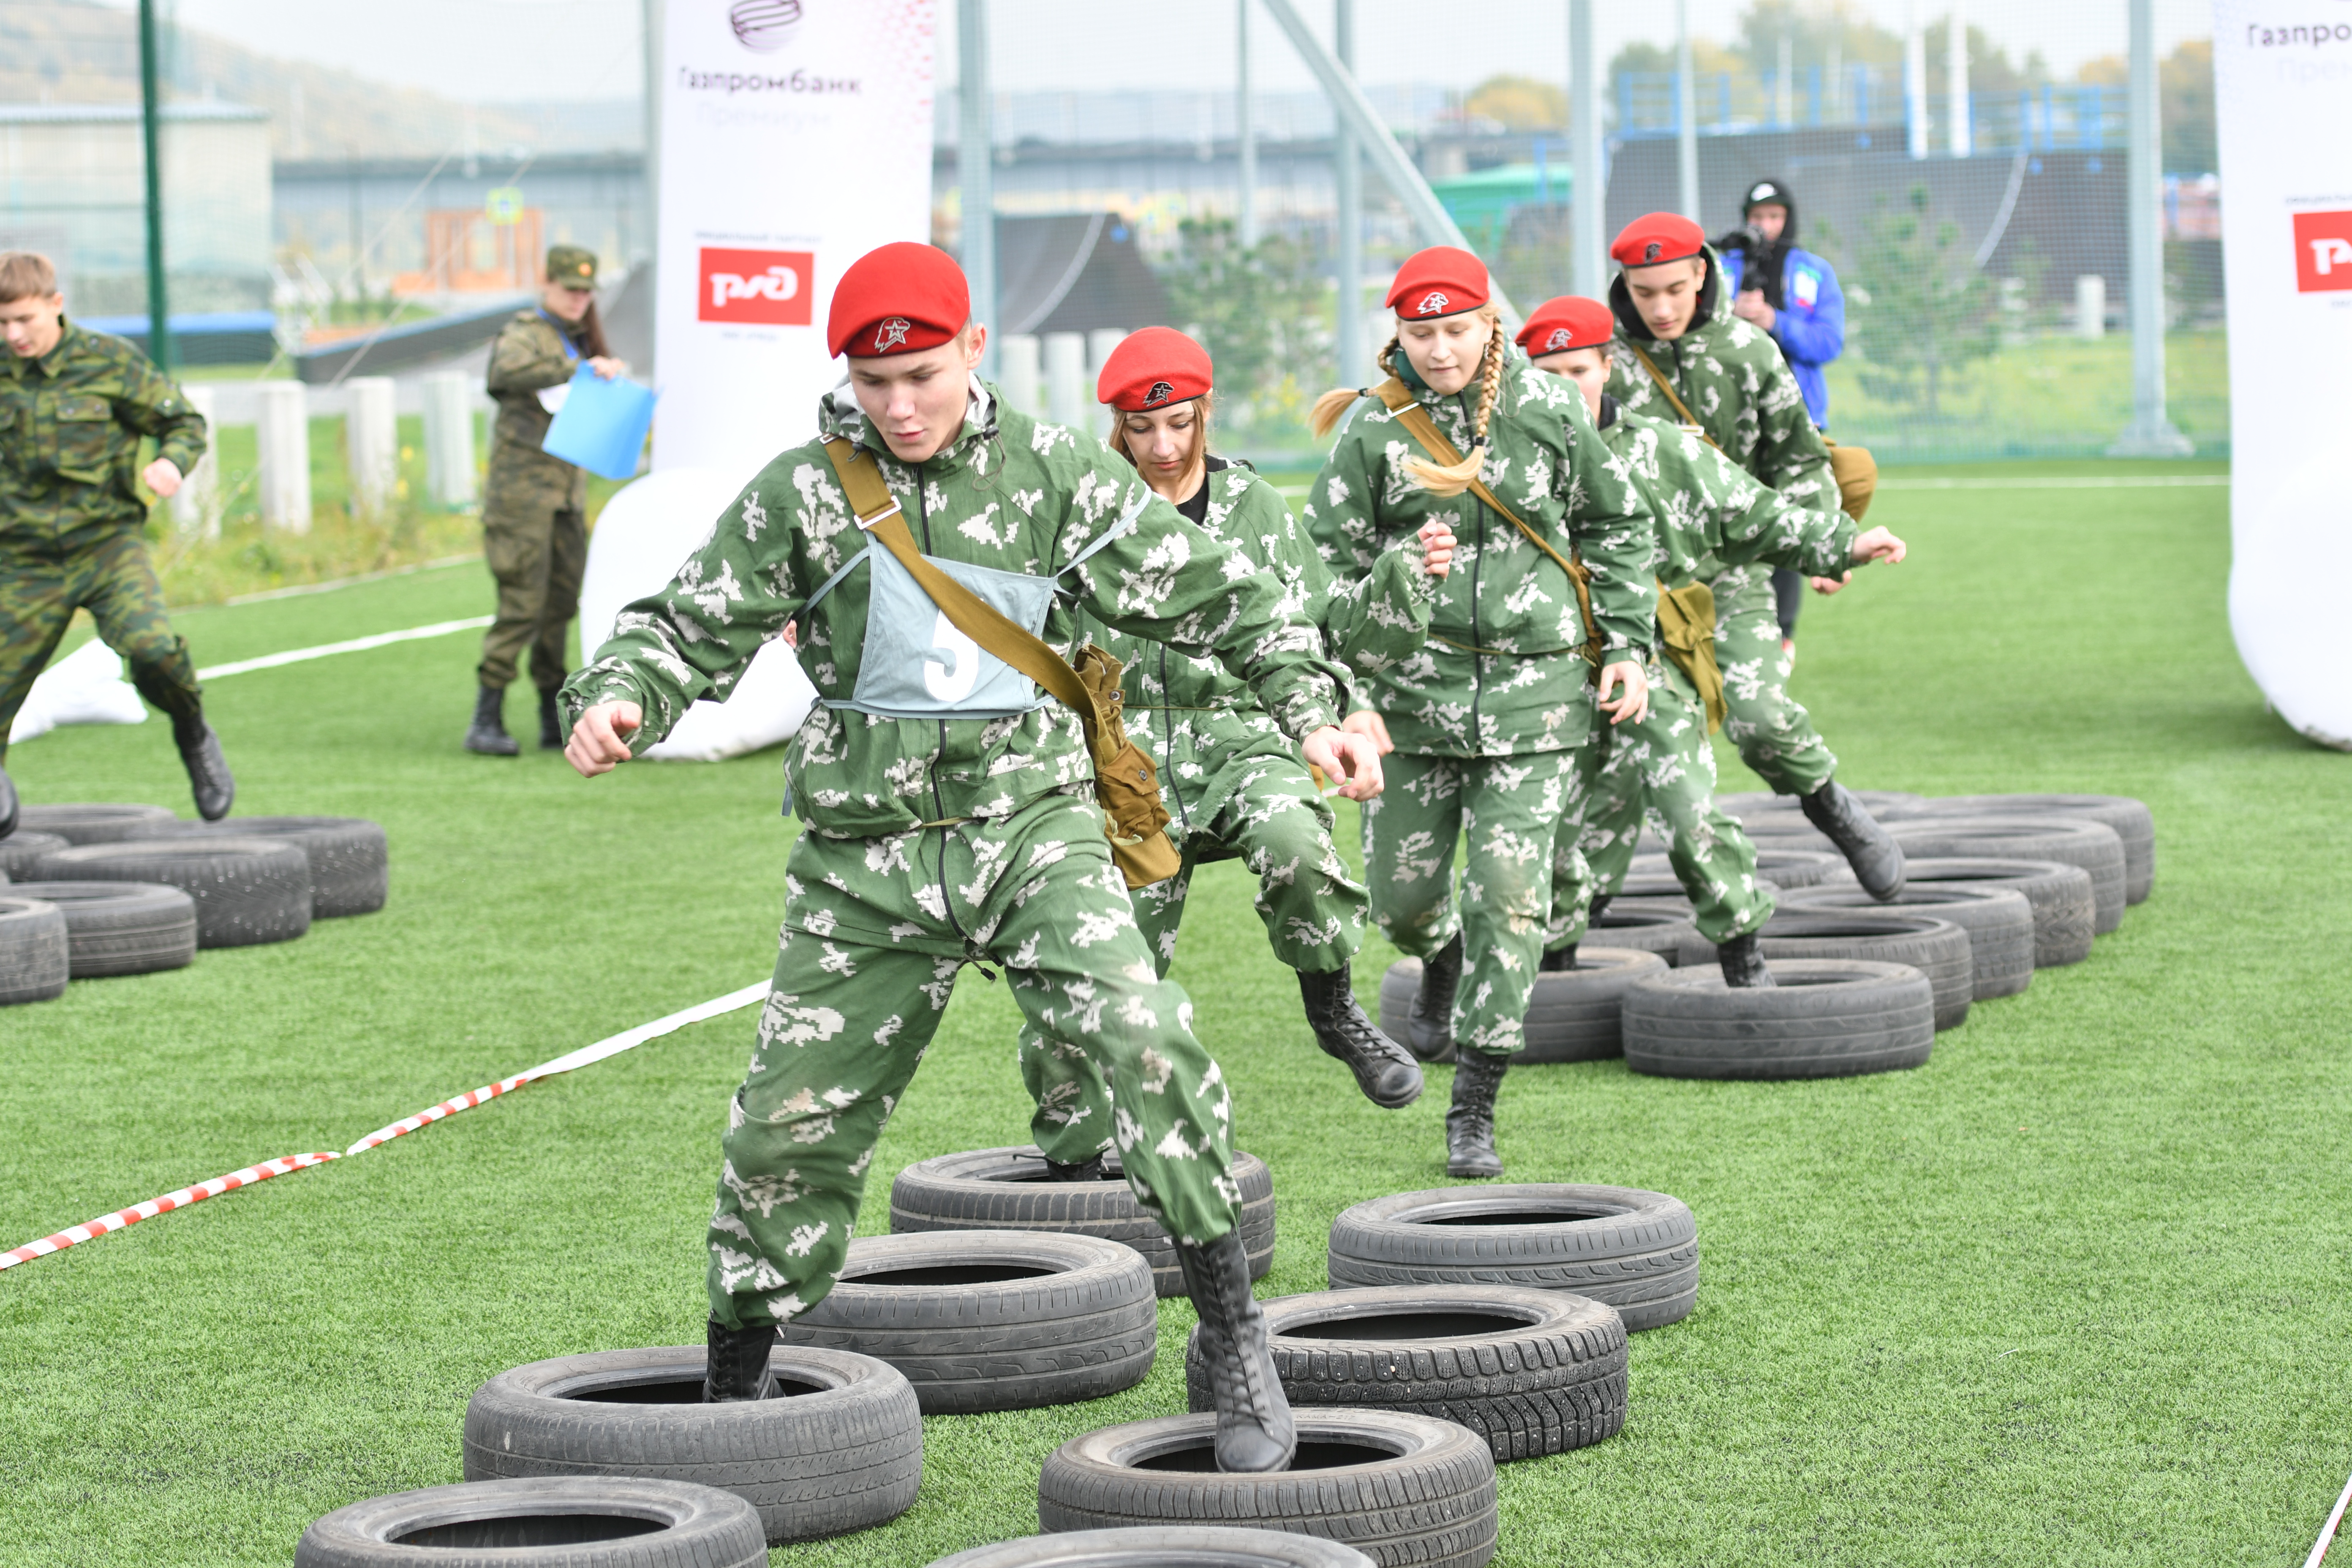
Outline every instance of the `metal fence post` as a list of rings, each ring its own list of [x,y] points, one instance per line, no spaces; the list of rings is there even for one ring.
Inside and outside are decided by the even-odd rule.
[[[1251,0],[1236,0],[1237,70],[1235,100],[1238,173],[1238,237],[1244,250],[1255,247],[1258,239],[1256,199],[1258,178],[1257,152],[1251,102],[1253,97],[1249,16]]]
[[[1360,151],[1349,122],[1334,101],[1334,165],[1338,233],[1336,244],[1338,368],[1342,385],[1361,386],[1370,384],[1372,356],[1362,296],[1362,173]],[[1335,54],[1339,63],[1351,74],[1354,68],[1354,0],[1335,0]]]
[[[2185,457],[2193,454],[2193,444],[2169,422],[2167,405],[2165,331],[2167,328],[2163,261],[2161,137],[2152,0],[2130,0],[2129,144],[2126,163],[2129,257],[2128,306],[2134,363],[2134,418],[2109,450],[2112,457]]]
[[[1688,17],[1688,0],[1675,0],[1676,45],[1675,91],[1678,142],[1677,147],[1678,205],[1682,215],[1695,222],[1700,221],[1700,198],[1696,130],[1696,85]]]
[[[980,369],[984,378],[995,376],[999,362],[994,337],[1003,325],[997,321],[999,295],[993,226],[992,126],[986,0],[960,0],[958,12],[960,60],[958,171],[962,211],[961,261],[971,291],[972,311],[991,332]]]
[[[168,377],[174,367],[170,329],[163,235],[160,132],[161,104],[154,0],[140,0],[138,16],[144,159],[146,293],[149,315],[148,356],[160,373]]]
[[[1594,41],[1591,0],[1570,0],[1570,91],[1574,164],[1571,196],[1573,206],[1572,281],[1578,294],[1601,299],[1606,287],[1605,182],[1599,56]]]

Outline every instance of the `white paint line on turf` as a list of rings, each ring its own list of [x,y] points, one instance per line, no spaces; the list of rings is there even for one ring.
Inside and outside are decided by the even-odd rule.
[[[366,650],[408,641],[428,639],[488,626],[495,617],[480,616],[389,632],[327,645],[285,651],[198,669],[198,679],[206,680],[343,654]]]
[[[2305,1568],[2320,1568],[2341,1523],[2348,1504],[2352,1504],[2352,1479],[2348,1479],[2346,1488],[2340,1495],[2305,1564]]]

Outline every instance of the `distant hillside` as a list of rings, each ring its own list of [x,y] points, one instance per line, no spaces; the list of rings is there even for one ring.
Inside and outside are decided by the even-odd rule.
[[[345,71],[262,55],[207,34],[183,27],[166,60],[174,96],[214,96],[263,109],[271,115],[273,152],[279,157],[331,158],[356,151],[366,157],[434,156],[474,148],[488,155],[522,148],[585,152],[639,148],[643,139],[635,102],[466,104],[421,90],[393,87]],[[120,102],[138,100],[139,76],[135,14],[79,0],[0,0],[0,102]]]

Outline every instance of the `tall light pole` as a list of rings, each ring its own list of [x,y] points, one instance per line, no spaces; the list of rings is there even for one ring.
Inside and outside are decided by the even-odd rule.
[[[986,0],[959,0],[960,97],[959,175],[961,207],[961,263],[971,289],[972,312],[989,330],[981,373],[993,378],[998,362],[998,286],[993,222],[992,99],[990,82]]]
[[[169,376],[173,367],[173,347],[169,326],[163,212],[160,120],[161,111],[155,0],[140,0],[138,15],[145,173],[144,188],[149,357],[160,374]]]
[[[1347,121],[1334,102],[1334,168],[1337,202],[1338,346],[1339,369],[1342,385],[1370,385],[1371,359],[1361,292],[1363,267],[1361,167],[1356,143]],[[1335,0],[1335,57],[1351,76],[1355,68],[1354,0]]]
[[[1688,16],[1688,0],[1675,0],[1678,205],[1682,215],[1696,222],[1701,220],[1696,109],[1696,84]]]
[[[1604,155],[1598,54],[1593,37],[1591,0],[1570,0],[1570,102],[1573,167],[1572,195],[1573,210],[1572,280],[1576,292],[1588,298],[1601,298],[1606,286]]]
[[[2163,264],[2161,135],[2152,0],[2129,0],[2129,147],[2126,161],[2129,265],[2128,300],[2134,365],[2134,418],[2110,450],[2110,455],[2127,457],[2187,457],[2194,445],[2168,421],[2166,384],[2166,316]]]

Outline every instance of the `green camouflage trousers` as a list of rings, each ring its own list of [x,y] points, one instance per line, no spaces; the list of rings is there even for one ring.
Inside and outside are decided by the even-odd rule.
[[[1170,969],[1193,869],[1205,860],[1241,858],[1260,881],[1255,905],[1276,958],[1293,970],[1325,973],[1350,963],[1361,944],[1368,898],[1338,853],[1332,836],[1334,818],[1303,763],[1287,753],[1289,742],[1278,738],[1266,751],[1246,753],[1225,764],[1235,775],[1206,786],[1225,799],[1218,814],[1181,840],[1182,869],[1170,880],[1130,890],[1137,922],[1163,977]],[[1113,1101],[1089,1053],[1033,1027],[1022,1030],[1019,1045],[1021,1073],[1036,1106],[1032,1136],[1049,1159],[1076,1164],[1108,1147]]]
[[[1775,911],[1772,899],[1757,885],[1755,848],[1737,822],[1714,807],[1717,766],[1701,700],[1682,672],[1654,656],[1646,666],[1651,697],[1649,713],[1640,721],[1596,726],[1600,743],[1580,752],[1579,811],[1563,822],[1555,850],[1551,921],[1547,948],[1583,937],[1592,895],[1616,892],[1623,884],[1647,812],[1662,825],[1672,866],[1692,903],[1697,930],[1712,942],[1759,929]]]
[[[1550,904],[1553,854],[1579,752],[1561,751],[1474,760],[1392,752],[1384,761],[1386,790],[1363,806],[1364,849],[1372,915],[1384,935],[1403,952],[1424,959],[1437,952],[1458,930],[1464,937],[1465,963],[1452,1025],[1457,1047],[1496,1056],[1508,1056],[1524,1047],[1523,1022],[1541,952]],[[1455,897],[1453,868],[1457,838],[1466,843],[1460,898]]]
[[[515,680],[524,648],[530,648],[532,682],[543,694],[554,692],[567,678],[566,637],[576,615],[587,552],[583,513],[575,508],[505,508],[485,507],[484,555],[499,588],[495,619],[485,636],[478,674],[480,685],[502,690]]]
[[[1754,564],[1728,569],[1711,582],[1717,611],[1716,639],[1727,711],[1723,732],[1738,748],[1743,762],[1780,795],[1809,795],[1832,777],[1837,760],[1811,723],[1806,710],[1787,693],[1790,665],[1784,654],[1769,565]]]
[[[201,689],[185,644],[170,626],[146,543],[137,532],[125,531],[89,546],[61,552],[0,545],[0,757],[5,757],[7,732],[17,711],[67,631],[77,608],[88,608],[104,644],[130,662],[133,683],[144,700],[173,720],[177,729],[201,721]]]
[[[1055,795],[1031,803],[1012,816],[877,838],[839,839],[804,831],[791,852],[780,956],[746,1078],[732,1100],[709,1241],[709,1289],[715,1319],[728,1328],[788,1321],[824,1299],[844,1260],[876,1145],[940,1022],[961,966],[983,960],[1005,966],[1015,999],[1034,1029],[1084,1052],[1118,1089],[1113,1135],[1136,1197],[1177,1237],[1209,1242],[1235,1225],[1240,1193],[1230,1173],[1230,1100],[1221,1071],[1191,1032],[1192,1004],[1179,986],[1157,977],[1092,800]]]

